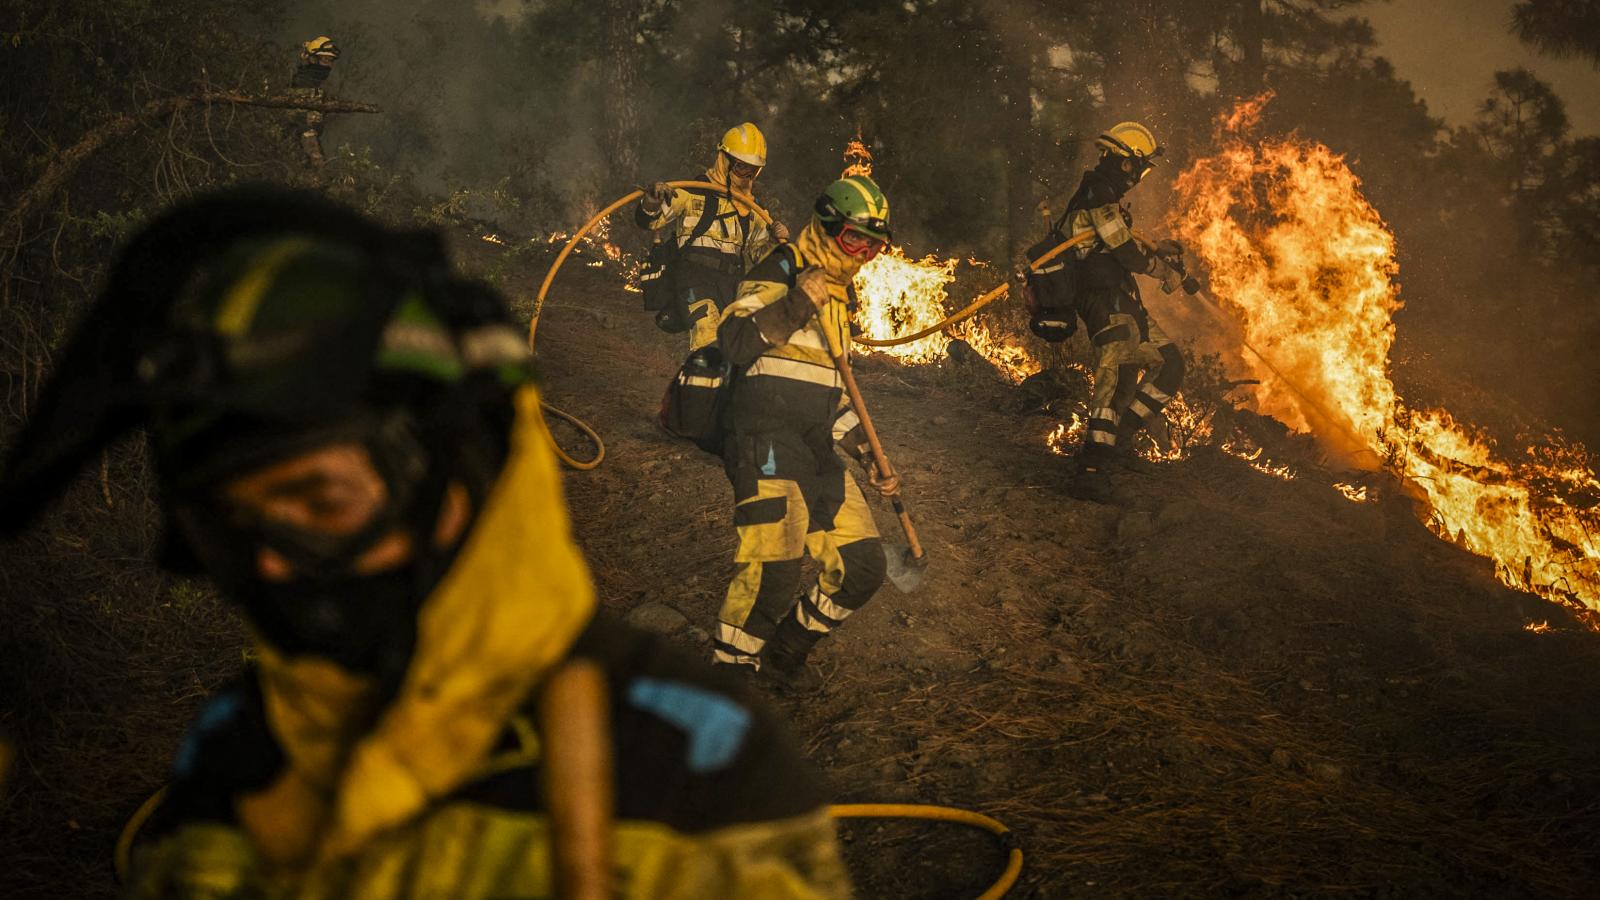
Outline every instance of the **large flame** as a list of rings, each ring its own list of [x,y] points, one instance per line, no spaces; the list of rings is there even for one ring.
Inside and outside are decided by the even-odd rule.
[[[1600,523],[1594,507],[1600,491],[1587,450],[1560,440],[1529,451],[1523,461],[1507,461],[1488,437],[1455,421],[1446,410],[1410,410],[1399,397],[1389,373],[1388,357],[1394,336],[1393,315],[1401,306],[1394,280],[1397,271],[1394,236],[1360,190],[1360,182],[1340,156],[1320,144],[1294,139],[1245,140],[1263,101],[1254,100],[1223,119],[1221,151],[1192,165],[1176,182],[1181,211],[1174,228],[1206,263],[1214,293],[1236,321],[1248,350],[1239,357],[1262,382],[1256,398],[1262,411],[1296,428],[1312,431],[1329,450],[1364,468],[1388,467],[1427,504],[1430,525],[1439,535],[1493,561],[1503,582],[1589,611],[1600,610],[1600,558],[1590,537]]]
[[[911,259],[896,247],[876,256],[859,271],[854,282],[859,304],[854,318],[866,337],[880,340],[916,332],[940,323],[949,313],[946,307],[949,286],[955,281],[960,260],[930,256],[920,260]],[[1042,370],[1042,364],[1019,342],[994,332],[979,318],[971,318],[913,342],[876,349],[909,364],[925,364],[945,359],[952,338],[963,340],[1014,383]]]

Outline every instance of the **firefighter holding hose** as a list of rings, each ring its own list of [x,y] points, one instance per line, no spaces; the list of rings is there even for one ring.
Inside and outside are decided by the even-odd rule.
[[[733,300],[747,271],[777,244],[789,240],[788,228],[775,221],[770,230],[736,194],[752,198],[756,180],[767,161],[767,140],[756,125],[746,122],[728,130],[718,143],[716,160],[706,172],[706,181],[721,186],[721,192],[676,188],[658,182],[645,191],[635,214],[638,226],[654,231],[670,231],[660,238],[667,257],[660,260],[664,295],[656,323],[665,331],[690,333],[690,352],[715,342],[720,315]]]
[[[297,897],[845,897],[849,890],[818,780],[767,713],[710,669],[602,616],[570,527],[523,340],[502,299],[452,272],[437,234],[391,231],[314,194],[237,188],[195,200],[155,221],[126,247],[101,298],[68,346],[0,481],[0,527],[20,529],[119,433],[144,428],[159,481],[172,569],[208,575],[246,619],[256,647],[244,675],[205,706],[177,755],[172,784],[143,826],[128,877],[132,898]]]
[[[1143,305],[1135,275],[1157,278],[1166,294],[1183,286],[1182,247],[1169,240],[1149,247],[1136,239],[1124,197],[1148,174],[1163,151],[1148,127],[1125,121],[1102,133],[1095,142],[1101,153],[1097,166],[1086,172],[1064,215],[1054,225],[1049,236],[1027,254],[1033,259],[1065,240],[1088,233],[1089,237],[1063,255],[1028,273],[1031,330],[1047,341],[1060,342],[1072,336],[1081,317],[1095,352],[1096,366],[1087,431],[1072,492],[1081,499],[1110,503],[1113,495],[1106,468],[1119,460],[1119,450],[1129,453],[1140,428],[1164,426],[1162,411],[1181,386],[1186,366],[1180,349],[1168,338]]]
[[[886,561],[869,505],[835,451],[836,445],[866,464],[868,437],[848,403],[825,329],[832,329],[833,345],[849,346],[853,279],[860,267],[884,249],[890,237],[888,200],[871,178],[857,175],[834,182],[817,200],[813,217],[794,242],[779,245],[750,272],[721,321],[718,337],[724,357],[743,374],[734,382],[726,416],[725,469],[734,487],[737,572],[727,591],[714,638],[715,662],[744,666],[786,689],[805,692],[820,687],[817,674],[805,664],[813,646],[871,598],[885,579]],[[822,566],[816,583],[799,594],[803,557],[808,553]],[[887,497],[898,492],[898,476],[880,477],[868,464],[870,482]]]

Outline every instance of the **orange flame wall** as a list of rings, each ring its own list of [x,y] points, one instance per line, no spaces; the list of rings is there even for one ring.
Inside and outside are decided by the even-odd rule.
[[[1261,411],[1317,436],[1331,450],[1363,468],[1389,467],[1411,489],[1427,496],[1429,524],[1440,535],[1494,561],[1502,581],[1576,607],[1600,611],[1600,560],[1591,537],[1600,525],[1592,504],[1572,503],[1566,498],[1600,495],[1588,452],[1563,443],[1523,450],[1515,462],[1504,459],[1486,436],[1456,422],[1447,411],[1406,409],[1389,375],[1388,355],[1394,338],[1393,315],[1401,306],[1396,285],[1395,239],[1344,160],[1324,145],[1293,139],[1247,141],[1242,132],[1253,125],[1260,100],[1239,109],[1222,123],[1222,150],[1193,164],[1178,179],[1175,230],[1204,262],[1216,298],[1239,324],[1243,339],[1272,361],[1270,368],[1248,352],[1239,355],[1262,383],[1257,396]]]

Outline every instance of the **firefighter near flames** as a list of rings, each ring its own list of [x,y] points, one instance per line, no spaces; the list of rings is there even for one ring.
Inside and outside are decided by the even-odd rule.
[[[1426,228],[1470,232],[1473,211],[1504,215],[1506,258],[1581,260],[1592,229],[1600,139],[1511,142],[1557,118],[1535,92],[1510,92],[1446,135],[1420,105],[1372,121],[1426,189],[1473,194],[1490,168],[1515,189],[1429,204],[1319,94],[1363,74],[1362,110],[1400,88],[1358,52],[1311,64],[1284,56],[1344,44],[1294,30],[1323,13],[1259,3],[1231,18],[1183,8],[1215,59],[1185,58],[1175,85],[1078,64],[1138,48],[1056,31],[1005,4],[904,3],[882,11],[743,8],[710,24],[663,4],[471,4],[433,9],[424,25],[494,19],[413,43],[352,18],[338,33],[383,109],[327,96],[342,47],[327,36],[265,46],[262,68],[127,67],[97,44],[85,3],[9,40],[67,101],[51,114],[98,109],[57,60],[63,38],[144,97],[75,136],[51,115],[15,117],[31,155],[0,148],[4,172],[42,170],[0,225],[0,408],[0,568],[1,658],[0,768],[7,827],[0,885],[49,896],[118,891],[129,898],[742,897],[806,900],[855,896],[1330,894],[1582,895],[1599,871],[1597,724],[1576,711],[1600,703],[1600,482],[1594,453],[1544,424],[1516,371],[1487,386],[1427,329],[1473,309],[1441,290]],[[337,155],[323,150],[327,114],[368,113]],[[1293,94],[1301,117],[1278,116],[1267,83]],[[1585,319],[1537,351],[1582,346]],[[191,46],[237,46],[207,25]],[[1522,311],[1557,282],[1529,278]],[[702,152],[691,179],[656,181]],[[712,91],[662,91],[688,73]],[[595,447],[575,458],[564,421]],[[889,24],[905,41],[859,40]]]

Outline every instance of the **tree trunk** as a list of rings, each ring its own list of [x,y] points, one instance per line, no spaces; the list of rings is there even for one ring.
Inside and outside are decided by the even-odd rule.
[[[603,99],[605,149],[619,183],[633,184],[638,181],[640,165],[640,141],[638,119],[639,69],[638,65],[639,49],[635,41],[644,0],[609,0],[606,7],[602,48],[605,82],[602,93]]]
[[[1037,201],[1034,190],[1032,98],[1031,87],[1032,82],[1031,59],[1021,55],[1011,67],[1006,103],[1007,207],[1007,236],[1010,250],[1014,255],[1030,244],[1036,231],[1035,213]]]
[[[1237,96],[1246,97],[1257,95],[1265,88],[1265,65],[1264,50],[1266,23],[1262,0],[1238,0],[1238,23],[1233,37],[1242,52],[1232,90]]]

